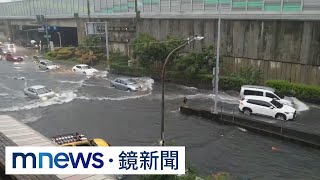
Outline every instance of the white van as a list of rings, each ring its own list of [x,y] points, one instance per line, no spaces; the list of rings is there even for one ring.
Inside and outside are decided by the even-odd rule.
[[[246,96],[259,96],[268,97],[276,100],[285,105],[293,106],[293,100],[289,97],[284,97],[276,94],[274,89],[270,87],[261,86],[249,85],[244,85],[241,87],[240,96],[242,98],[244,98]]]

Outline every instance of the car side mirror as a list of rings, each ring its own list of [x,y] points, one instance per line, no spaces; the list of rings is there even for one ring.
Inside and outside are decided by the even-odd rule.
[[[274,107],[272,106],[270,106],[270,109],[274,109]]]

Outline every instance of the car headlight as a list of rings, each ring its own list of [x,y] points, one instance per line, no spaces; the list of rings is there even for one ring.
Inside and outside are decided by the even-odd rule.
[[[41,100],[47,100],[49,98],[45,97],[41,97]]]
[[[285,112],[285,114],[292,114],[294,112]]]

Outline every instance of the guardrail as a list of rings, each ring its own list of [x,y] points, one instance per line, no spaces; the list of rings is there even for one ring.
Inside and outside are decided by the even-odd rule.
[[[188,115],[193,115],[217,121],[222,123],[234,125],[240,127],[263,134],[266,134],[284,139],[286,139],[316,148],[320,150],[320,135],[316,128],[312,128],[312,126],[310,126],[293,122],[282,122],[276,119],[274,122],[259,120],[257,120],[257,117],[246,116],[235,112],[239,112],[232,108],[221,107],[219,114],[210,113],[212,112],[209,110],[197,109],[184,106],[180,107],[181,112]]]
[[[319,14],[320,8],[320,1],[316,0],[234,0],[137,0],[137,8],[142,14],[163,13],[205,14],[212,14],[216,13],[220,10],[226,14],[238,14],[251,14],[251,12],[273,14],[285,13],[306,14]],[[4,18],[5,17],[11,18],[18,17],[34,17],[37,15],[57,16],[61,17],[68,16],[73,16],[75,12],[81,15],[88,15],[88,10],[90,11],[90,15],[96,16],[101,15],[124,14],[130,14],[135,13],[135,0],[55,0],[23,0],[14,2],[0,3],[0,17]]]

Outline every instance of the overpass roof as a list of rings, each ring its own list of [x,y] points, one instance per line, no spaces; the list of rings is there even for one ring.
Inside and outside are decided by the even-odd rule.
[[[178,0],[137,0],[137,8],[141,13],[141,17],[150,18],[217,18],[220,13],[222,18],[265,19],[320,19],[320,0],[231,0],[186,0],[182,1]],[[39,0],[33,1],[25,0],[14,2],[0,3],[0,9],[4,10],[0,12],[0,18],[5,19],[20,19],[24,18],[35,19],[37,15],[44,15],[48,18],[73,18],[76,12],[80,17],[88,17],[88,8],[92,18],[98,18],[105,17],[110,18],[114,17],[119,18],[130,18],[135,17],[135,0],[126,0],[128,1],[118,0],[109,1],[103,0],[89,0],[89,6],[87,6],[87,0],[79,0],[75,1],[65,0],[58,1],[54,0]]]

